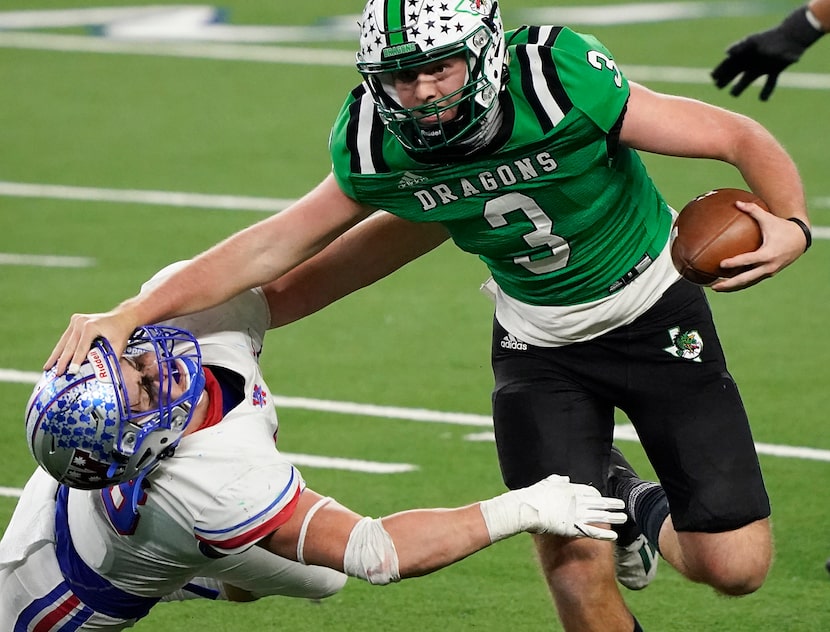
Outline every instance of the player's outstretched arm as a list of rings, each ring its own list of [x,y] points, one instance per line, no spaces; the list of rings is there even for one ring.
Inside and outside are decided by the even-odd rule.
[[[764,101],[768,100],[776,85],[778,77],[787,67],[799,60],[803,53],[825,33],[830,29],[830,0],[814,0],[808,4],[796,9],[777,26],[768,30],[750,35],[731,45],[727,50],[727,56],[711,73],[717,87],[724,88],[737,78],[730,91],[732,95],[738,97],[754,80],[766,75],[766,82],[760,93],[760,99]]]
[[[367,286],[384,277],[443,243],[449,236],[445,228],[437,222],[412,223],[383,211],[379,211],[350,229],[309,260],[272,282],[262,286],[270,308],[272,328],[287,324],[317,311],[354,291]]]
[[[84,360],[94,339],[99,336],[107,337],[117,354],[122,352],[129,336],[136,327],[203,310],[221,303],[243,291],[272,281],[321,250],[340,234],[371,214],[373,210],[346,196],[330,175],[312,191],[285,210],[239,232],[197,256],[151,290],[127,300],[110,312],[99,314],[79,314],[74,316],[44,365],[44,370],[55,366],[60,374],[69,366],[79,366]]]
[[[603,525],[623,523],[626,519],[623,500],[602,497],[596,489],[587,485],[571,484],[567,478],[553,475],[527,488],[510,491],[492,499],[453,509],[418,509],[401,512],[379,519],[361,517],[330,499],[323,498],[310,490],[304,491],[294,516],[277,531],[262,541],[261,545],[279,555],[312,564],[330,567],[377,584],[385,584],[405,578],[424,575],[454,563],[500,540],[522,532],[557,534],[564,537],[589,537],[613,541],[617,535]]]

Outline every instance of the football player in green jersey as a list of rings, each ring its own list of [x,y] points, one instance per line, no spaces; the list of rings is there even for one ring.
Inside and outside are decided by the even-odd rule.
[[[674,213],[649,177],[637,152],[719,160],[731,164],[773,212],[767,214],[754,204],[737,204],[760,223],[765,238],[760,249],[725,260],[722,266],[747,269],[711,285],[715,291],[737,291],[774,275],[797,259],[810,242],[804,191],[794,162],[766,129],[749,118],[693,100],[657,93],[627,80],[612,55],[597,39],[557,26],[523,27],[505,34],[494,0],[370,0],[363,13],[357,67],[365,80],[348,95],[331,132],[332,174],[294,205],[211,248],[146,295],[128,299],[107,314],[76,314],[45,364],[61,370],[79,365],[95,336],[104,335],[120,351],[134,327],[214,305],[257,284],[282,298],[272,316],[275,325],[300,317],[395,270],[449,238],[487,263],[495,306],[492,353],[495,382],[493,412],[499,459],[506,486],[516,489],[554,472],[623,496],[635,525],[683,575],[728,595],[745,595],[762,585],[772,560],[770,509],[745,410],[726,364],[703,290],[679,277],[668,254]],[[535,535],[536,548],[565,630],[629,632],[640,629],[615,583],[612,544]],[[633,423],[663,487],[639,480],[612,446],[615,407],[624,411]]]

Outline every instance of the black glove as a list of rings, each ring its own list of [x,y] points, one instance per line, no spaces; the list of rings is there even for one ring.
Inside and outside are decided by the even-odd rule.
[[[751,35],[731,45],[727,50],[727,57],[710,73],[719,89],[729,84],[739,74],[744,73],[729,92],[734,96],[739,96],[749,84],[762,75],[768,75],[766,82],[760,94],[760,99],[766,102],[775,87],[778,76],[783,70],[799,59],[805,50],[823,35],[823,31],[817,30],[807,18],[807,7],[801,7],[793,12],[775,28]]]

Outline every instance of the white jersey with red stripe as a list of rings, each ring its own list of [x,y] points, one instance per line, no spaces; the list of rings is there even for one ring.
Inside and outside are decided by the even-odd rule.
[[[200,343],[203,365],[224,367],[244,378],[244,399],[215,424],[183,437],[173,456],[164,460],[148,477],[136,513],[131,506],[132,490],[129,483],[92,493],[71,489],[68,501],[70,531],[78,554],[90,567],[120,589],[142,596],[162,596],[182,586],[216,555],[241,552],[289,519],[305,483],[300,474],[276,449],[277,418],[270,391],[263,378],[258,361],[270,316],[262,290],[256,289],[245,293],[218,307],[168,322],[192,332]],[[147,283],[152,284],[173,269],[168,267]]]
[[[132,510],[130,489],[125,485],[93,493],[71,490],[68,500],[69,525],[75,549],[87,565],[115,586],[130,593],[150,597],[164,595],[179,588],[194,576],[204,574],[214,552],[225,554],[242,552],[286,521],[291,515],[304,484],[299,472],[276,451],[273,436],[252,418],[240,418],[237,423],[230,419],[191,435],[181,442],[174,456],[164,462],[148,477],[150,486],[142,493],[136,513]]]
[[[157,599],[181,588],[194,577],[215,574],[217,558],[242,552],[246,559],[255,543],[290,518],[305,484],[300,474],[276,449],[277,418],[270,391],[257,364],[271,316],[261,289],[243,293],[222,306],[169,322],[193,332],[200,343],[203,365],[231,371],[239,377],[232,408],[216,416],[216,422],[183,437],[172,456],[162,461],[146,478],[134,508],[131,484],[95,491],[62,488],[55,497],[56,482],[39,470],[24,493],[0,545],[1,624],[12,621],[10,630],[123,629],[145,614]],[[332,580],[309,567],[311,578],[319,584]],[[221,398],[222,388],[215,381],[211,403]],[[169,268],[156,275],[151,283],[168,272]],[[296,564],[274,557],[283,564]]]

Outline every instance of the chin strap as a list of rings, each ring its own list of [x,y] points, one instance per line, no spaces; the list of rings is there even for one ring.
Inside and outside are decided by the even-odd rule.
[[[145,469],[140,472],[134,480],[132,487],[130,500],[133,513],[137,513],[139,503],[141,500],[144,493],[144,481],[150,470]]]

